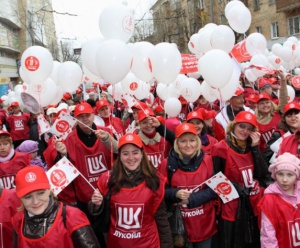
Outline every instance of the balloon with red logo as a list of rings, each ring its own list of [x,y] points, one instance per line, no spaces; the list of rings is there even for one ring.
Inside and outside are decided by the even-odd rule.
[[[187,101],[192,103],[196,101],[199,97],[201,93],[201,89],[200,84],[198,80],[193,78],[188,78],[184,80],[181,89],[181,94]]]
[[[40,83],[44,81],[48,78],[52,71],[53,65],[53,59],[51,54],[46,48],[39,46],[32,46],[27,49],[26,49],[22,55],[21,60],[21,66],[23,71],[25,75],[23,77],[29,80],[27,83]]]
[[[133,95],[136,91],[137,93],[140,84],[140,80],[131,72],[130,71],[122,81],[121,80],[122,89],[126,92]]]
[[[133,34],[134,30],[134,10],[126,6],[122,5],[111,5],[104,8],[100,15],[99,20],[99,24],[100,30],[103,36],[107,39],[118,39],[126,42],[130,39]]]

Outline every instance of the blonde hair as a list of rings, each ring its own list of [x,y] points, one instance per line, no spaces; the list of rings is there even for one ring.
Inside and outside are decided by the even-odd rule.
[[[243,122],[230,121],[232,122],[229,122],[229,123],[226,128],[226,134],[231,134],[229,133],[234,132],[235,126],[236,124],[241,123]],[[255,125],[254,128],[253,132],[254,130],[254,132],[258,131],[258,129]]]
[[[267,100],[271,102],[272,107],[271,114],[270,112],[271,116],[274,116],[277,111],[278,113],[278,109],[279,109],[277,105],[271,100]],[[257,118],[257,121],[261,120],[264,116],[262,115],[261,114],[258,109],[258,106],[255,110],[255,114]],[[257,105],[259,104],[258,102]]]
[[[198,146],[197,144],[197,148],[194,154],[191,155],[191,158],[195,156],[195,155],[199,156],[201,151],[201,141],[198,135],[195,135],[197,142]],[[177,154],[178,154],[180,159],[183,159],[183,156],[179,149],[178,144],[178,139],[179,137],[175,139],[174,144],[174,149]],[[187,133],[185,134],[189,134],[191,133]],[[185,135],[184,133],[182,136]]]

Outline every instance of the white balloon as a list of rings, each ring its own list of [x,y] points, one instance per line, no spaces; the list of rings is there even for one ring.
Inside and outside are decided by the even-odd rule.
[[[135,97],[140,100],[147,98],[148,98],[150,91],[150,84],[146,82],[142,81],[140,81],[139,84],[139,86],[137,90],[134,94]]]
[[[91,39],[84,43],[82,47],[81,54],[82,63],[88,70],[90,72],[94,75],[98,76],[99,77],[101,76],[98,71],[97,69],[96,62],[96,53],[99,47],[104,40],[105,39],[99,36]]]
[[[134,43],[132,49],[133,59],[132,63],[131,70],[138,78],[144,81],[148,81],[152,79],[154,77],[153,76],[149,68],[148,61],[149,55],[154,45],[148,42],[136,42],[138,43]]]
[[[193,34],[190,38],[188,45],[188,47],[191,53],[196,54],[200,52],[201,52],[199,45],[199,36],[201,36],[197,33],[195,34]]]
[[[168,85],[163,84],[159,83],[158,84],[156,90],[157,95],[164,101],[165,101],[169,98],[178,98],[180,95],[180,91],[174,87],[174,84],[172,83]]]
[[[238,33],[245,33],[249,28],[251,24],[251,13],[248,8],[247,8],[244,6],[235,6],[231,8],[227,16],[228,22],[231,28]]]
[[[39,83],[45,81],[50,75],[52,71],[53,65],[53,59],[51,54],[46,48],[39,46],[32,46],[28,48],[27,48],[22,55],[21,60],[21,64],[23,72],[26,74],[25,78],[29,78],[28,79],[27,83]]]
[[[231,52],[235,42],[235,37],[234,33],[232,29],[225,25],[221,25],[217,27],[213,30],[213,31],[210,38],[210,42],[213,49],[220,49],[228,53]]]
[[[121,81],[127,74],[130,70],[131,65],[132,61],[132,54],[129,47],[122,41],[114,39],[110,39],[102,42],[98,49],[96,53],[96,63],[97,69],[102,78],[107,82],[112,83],[110,84],[115,84]]]
[[[8,96],[9,98],[14,97],[15,97],[15,92],[13,91],[9,91]]]
[[[218,26],[212,26],[214,27],[204,29],[203,32],[199,33],[198,43],[200,51],[204,52],[205,54],[208,51],[213,49],[211,42],[211,36],[213,32],[217,27]]]
[[[181,88],[181,95],[189,102],[195,102],[199,97],[201,93],[201,86],[198,80],[197,80],[193,78],[188,78],[183,81],[183,85]]]
[[[101,77],[94,74],[88,70],[84,64],[82,66],[82,70],[84,74],[84,78],[85,77],[89,78],[87,79],[93,82],[99,82],[101,79]]]
[[[293,59],[293,52],[291,48],[287,47],[282,47],[282,49],[280,51],[279,57],[283,59],[284,61],[288,62]]]
[[[58,84],[58,74],[57,76],[58,72],[58,69],[61,64],[61,63],[57,61],[53,61],[53,68],[51,73],[49,77],[57,84]]]
[[[21,93],[24,92],[23,86],[24,85],[18,84],[14,87],[14,91],[16,96],[20,96]]]
[[[118,39],[126,42],[130,39],[133,34],[134,30],[134,17],[133,19],[134,11],[132,9],[123,5],[111,5],[104,8],[100,15],[99,20],[99,24],[100,30],[104,37],[108,39]]]
[[[58,77],[58,81],[59,85],[61,85],[65,91],[70,92],[75,91],[81,83],[83,74],[81,69],[79,65],[72,61],[68,61],[64,62],[59,66],[57,75]]]
[[[213,102],[218,99],[217,98],[212,92],[212,89],[210,85],[205,81],[203,81],[201,85],[201,92],[205,99],[210,102]]]
[[[230,78],[232,74],[233,69],[233,65],[232,61],[230,57],[227,53],[222,50],[217,49],[213,49],[215,50],[208,51],[204,56],[199,59],[198,64],[198,70],[201,74],[207,83],[208,82],[212,87],[219,88],[220,88],[227,83]]]
[[[133,95],[137,90],[139,88],[139,84],[140,80],[131,72],[129,72],[121,82],[122,88],[124,91],[128,93]]]
[[[184,80],[187,79],[187,78],[188,77],[183,74],[179,74],[176,79],[172,82],[174,88],[179,90],[180,91],[183,85]]]
[[[245,6],[243,2],[236,0],[232,0],[234,1],[229,1],[226,6],[225,8],[225,12],[224,10],[226,18],[228,19],[228,14],[233,7],[236,6]]]
[[[249,35],[246,40],[246,48],[248,53],[253,56],[261,53],[262,54],[264,53],[267,47],[267,41],[265,37],[262,34],[258,33],[253,33]]]
[[[25,82],[29,82],[29,78],[26,73],[23,69],[22,65],[19,70],[19,72],[20,76],[24,83]]]
[[[121,82],[118,83],[113,85],[110,85],[107,89],[108,93],[112,96],[114,100],[121,102],[122,102],[122,98],[121,96],[124,92],[124,90],[122,88]]]
[[[181,110],[182,106],[180,101],[176,98],[170,98],[165,101],[164,106],[165,111],[169,118],[175,117],[178,116]]]
[[[177,48],[173,45],[169,43],[163,42],[165,43],[160,43],[155,46],[151,51],[149,57],[149,65],[153,75],[159,83],[169,84],[173,82],[179,74],[182,64],[181,54]]]
[[[292,86],[288,85],[287,84],[288,98],[288,102],[292,102],[294,100],[295,96],[295,90]]]
[[[53,101],[52,99],[49,105],[54,105],[60,102],[63,97],[64,91],[62,87],[63,86],[57,85],[56,84],[57,90],[55,95],[53,99]]]
[[[273,44],[271,49],[273,54],[279,57],[280,57],[281,51],[283,47],[278,43],[274,43],[276,44]]]
[[[296,75],[300,75],[300,68],[295,68],[294,71]]]
[[[269,64],[269,60],[268,59],[265,55],[261,54],[257,54],[252,57],[250,61],[251,65],[259,66],[267,68],[270,68]],[[266,72],[259,70],[255,68],[252,69],[253,74],[257,76],[257,77],[261,77],[266,74]]]

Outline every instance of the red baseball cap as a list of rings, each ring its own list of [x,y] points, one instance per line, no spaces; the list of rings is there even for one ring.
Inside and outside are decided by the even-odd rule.
[[[156,118],[161,124],[165,125],[165,121],[164,117],[160,116],[156,116]]]
[[[234,97],[235,96],[239,96],[240,95],[245,91],[240,87],[238,87],[233,96]]]
[[[150,116],[155,116],[155,115],[152,109],[150,108],[146,108],[146,109],[139,111],[138,116],[138,120],[141,121]]]
[[[175,138],[179,138],[182,135],[186,133],[191,133],[197,135],[197,133],[196,129],[194,125],[190,123],[183,123],[179,125],[178,125],[175,130]]]
[[[264,78],[260,78],[259,81],[259,89],[262,89],[260,90],[267,88],[267,87],[271,87],[271,83],[266,79]]]
[[[110,105],[108,101],[104,99],[100,100],[96,102],[96,107],[97,111],[101,109],[102,107],[109,106]]]
[[[287,103],[284,107],[284,114],[288,112],[289,110],[293,109],[300,110],[300,104],[297,102],[289,102],[291,103]]]
[[[191,120],[192,119],[199,119],[203,121],[204,119],[202,113],[199,111],[194,111],[190,112],[187,116],[187,121]]]
[[[148,108],[147,104],[143,102],[138,102],[134,104],[131,108],[132,110],[132,108],[141,109],[139,110],[144,109]]]
[[[234,120],[237,123],[248,123],[256,127],[257,125],[257,120],[255,115],[248,111],[242,111],[240,112],[236,115],[236,116]]]
[[[82,93],[82,89],[77,89],[76,92],[76,94],[81,94]]]
[[[91,105],[90,105],[87,103],[82,103],[77,105],[76,106],[74,112],[74,117],[76,117],[81,114],[91,114],[93,113],[93,109],[92,109]]]
[[[19,103],[17,102],[12,102],[10,106],[13,107],[19,107]]]
[[[252,102],[257,103],[259,99],[259,96],[256,94],[251,93],[251,95],[250,93],[246,99],[247,100]]]
[[[267,93],[263,92],[259,94],[258,97],[257,103],[262,100],[267,99],[267,100],[271,100],[271,98]]]
[[[10,133],[4,130],[0,130],[0,136],[3,135],[3,136],[7,136],[11,137]]]
[[[18,171],[15,178],[16,189],[16,193],[19,198],[20,198],[32,192],[37,190],[50,189],[50,186],[48,178],[45,172],[41,167],[37,166],[28,166]]]
[[[134,134],[126,134],[124,135],[119,139],[118,144],[118,149],[120,149],[123,145],[130,144],[134,145],[140,148],[144,147],[143,146],[143,143],[140,137],[138,136],[140,135]]]
[[[158,105],[154,110],[155,113],[164,112],[165,112],[164,108],[162,106]]]
[[[63,94],[63,98],[61,99],[65,100],[69,100],[73,97],[72,96],[69,92],[67,92]]]

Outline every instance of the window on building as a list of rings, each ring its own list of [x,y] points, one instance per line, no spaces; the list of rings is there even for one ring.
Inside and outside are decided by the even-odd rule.
[[[269,5],[272,5],[276,3],[276,0],[269,0]]]
[[[199,0],[200,6],[199,5],[200,9],[204,9],[204,0]]]
[[[300,16],[296,16],[298,17],[293,17],[288,19],[289,31],[289,35],[293,35],[298,34],[300,33]]]
[[[254,11],[256,11],[260,9],[260,0],[254,0]]]
[[[258,33],[262,33],[262,29],[261,26],[257,26],[259,27],[255,27],[255,31]]]
[[[277,38],[279,37],[278,26],[278,22],[273,22],[275,23],[271,23],[271,37],[272,39]]]

